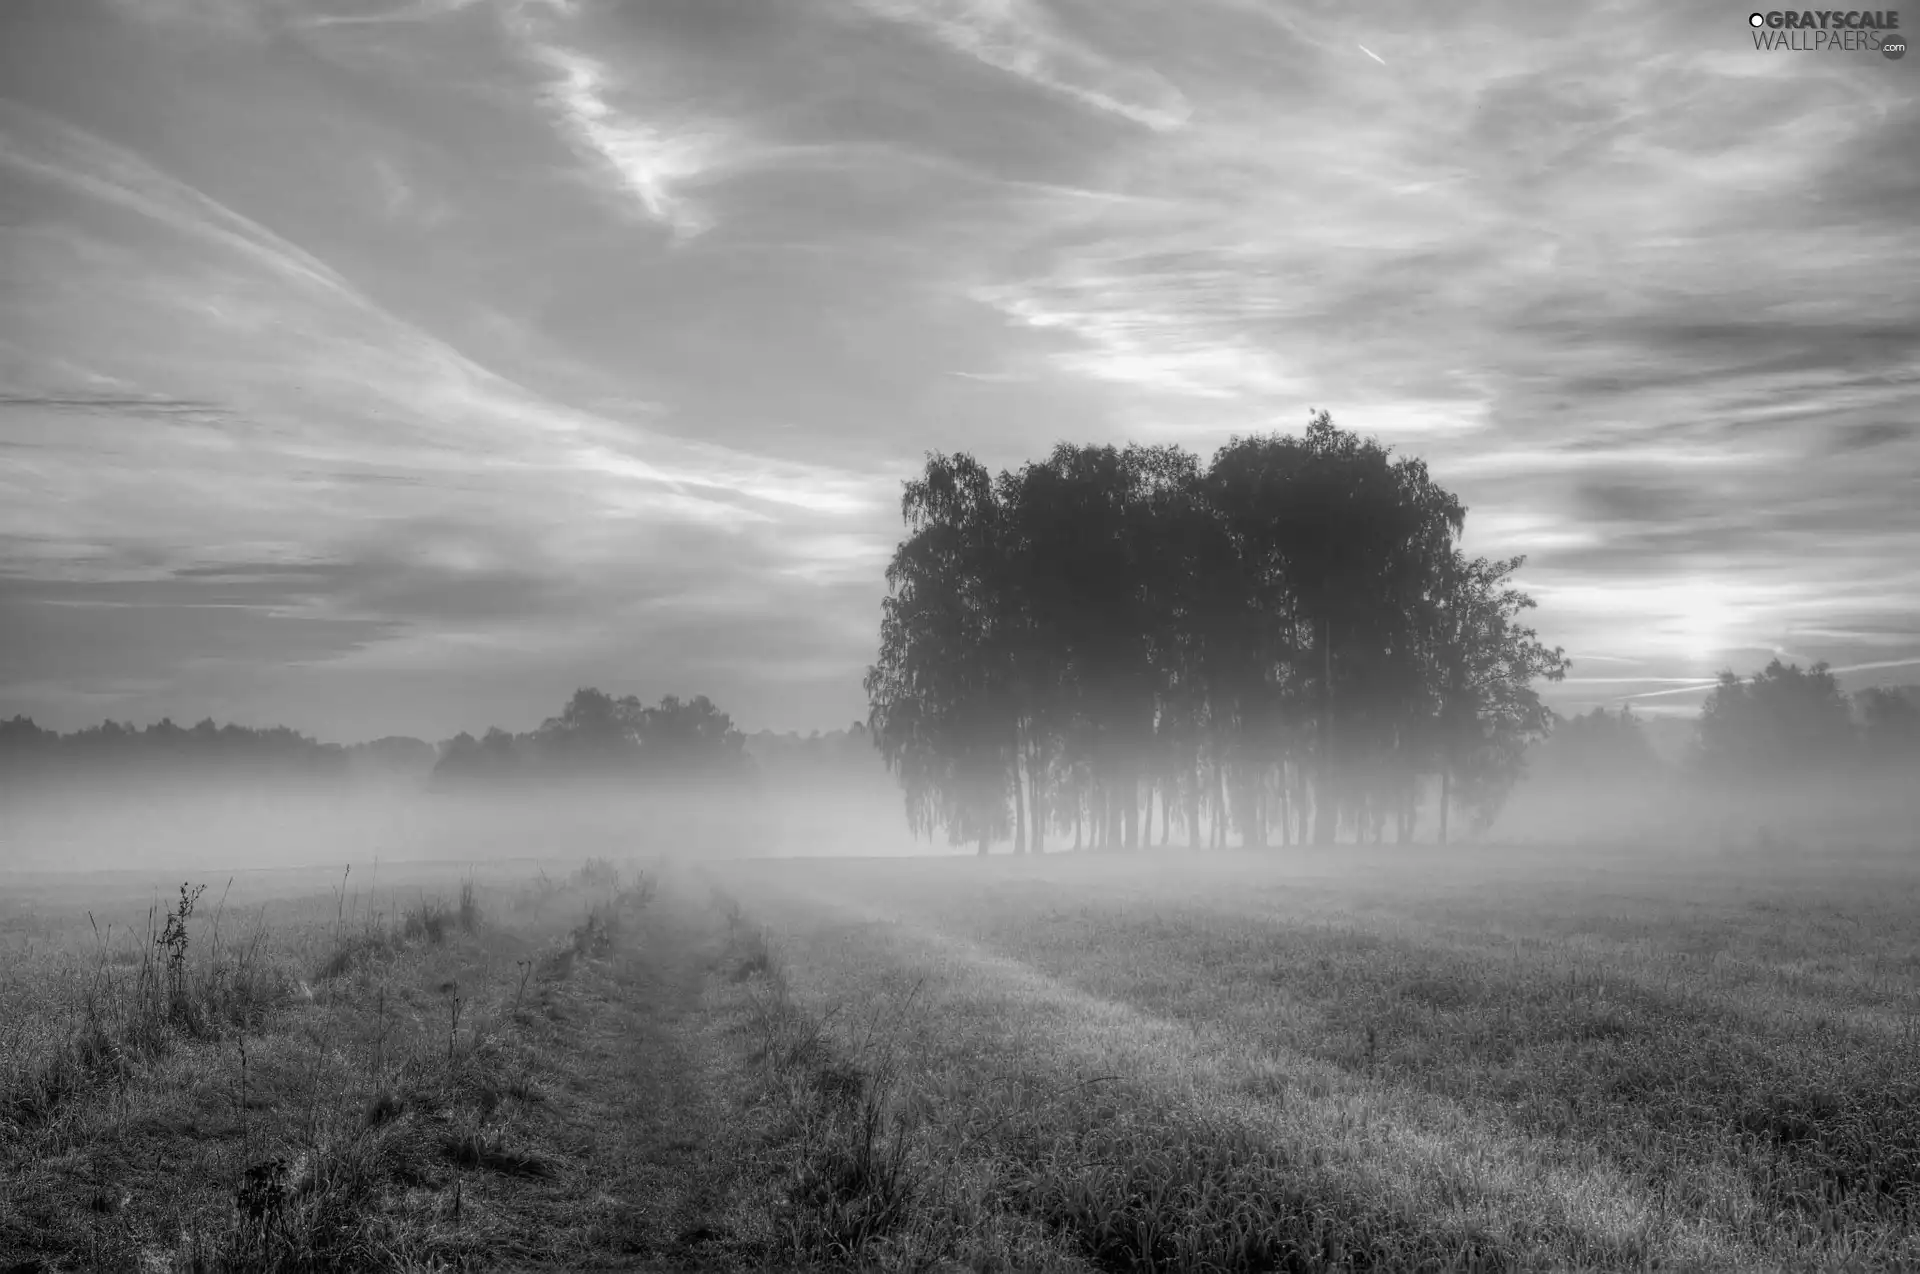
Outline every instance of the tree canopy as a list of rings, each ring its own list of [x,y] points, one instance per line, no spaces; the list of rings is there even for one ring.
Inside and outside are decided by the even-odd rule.
[[[166,718],[143,728],[110,720],[65,734],[38,726],[32,719],[18,715],[0,722],[0,781],[43,782],[95,777],[172,780],[193,774],[232,773],[283,779],[336,778],[348,773],[352,750],[321,742],[286,727],[250,728],[231,723],[219,725],[210,718],[185,728]]]
[[[649,707],[631,695],[617,698],[591,687],[577,690],[559,714],[544,721],[537,730],[517,735],[494,726],[479,740],[465,732],[444,743],[432,777],[438,786],[474,781],[583,779],[627,782],[743,778],[752,772],[744,749],[745,739],[730,717],[703,694],[685,701],[671,694]]]
[[[1511,584],[1523,559],[1468,559],[1457,546],[1466,511],[1419,462],[1337,428],[1319,412],[1302,435],[1233,439],[1207,466],[1177,447],[1057,446],[1047,458],[995,476],[969,455],[933,455],[902,495],[906,533],[888,568],[878,656],[866,679],[873,739],[901,784],[912,830],[980,847],[1011,836],[1016,850],[1043,849],[1050,833],[1113,849],[1151,843],[1156,798],[1163,844],[1177,822],[1196,843],[1204,823],[1214,844],[1236,829],[1247,843],[1335,838],[1343,826],[1376,840],[1389,814],[1411,835],[1418,782],[1432,775],[1443,789],[1442,819],[1456,802],[1484,822],[1520,775],[1527,744],[1550,728],[1533,683],[1562,676],[1568,661],[1519,621],[1533,601]]]
[[[1864,744],[1870,760],[1882,764],[1911,764],[1920,758],[1920,688],[1875,687],[1864,691],[1856,697],[1860,712]]]
[[[1643,782],[1659,772],[1661,763],[1638,717],[1627,706],[1614,713],[1597,706],[1585,714],[1556,721],[1552,736],[1538,754],[1538,768],[1543,778],[1575,781],[1588,785],[1613,781]]]
[[[1698,758],[1707,774],[1716,778],[1769,778],[1829,771],[1853,759],[1855,736],[1851,707],[1826,663],[1816,663],[1807,669],[1775,659],[1756,675],[1744,681],[1731,671],[1724,671],[1702,708],[1698,736]]]

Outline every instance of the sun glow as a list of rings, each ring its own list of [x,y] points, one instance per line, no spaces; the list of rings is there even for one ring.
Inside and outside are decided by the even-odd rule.
[[[1693,581],[1677,590],[1675,611],[1667,629],[1676,651],[1690,659],[1706,662],[1728,647],[1737,617],[1722,591],[1713,585],[1700,581]]]

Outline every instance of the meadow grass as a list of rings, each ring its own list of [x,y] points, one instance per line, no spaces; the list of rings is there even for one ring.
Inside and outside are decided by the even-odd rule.
[[[249,916],[193,885],[110,920],[70,906],[75,884],[0,911],[5,958],[0,997],[0,1266],[9,1269],[371,1269],[572,1263],[620,1228],[621,1201],[579,1183],[606,1180],[605,1160],[625,1154],[621,1103],[648,1096],[621,1055],[591,1037],[612,1023],[649,1027],[661,1005],[635,989],[635,969],[658,969],[674,944],[650,940],[654,877],[594,861],[565,883],[515,887],[476,880],[417,882],[362,908],[344,877],[332,894],[266,898]]]
[[[791,995],[822,1014],[857,1004],[913,1063],[893,1079],[924,1132],[920,1169],[969,1159],[1007,1207],[1040,1220],[1092,1265],[1114,1269],[1905,1267],[1920,1262],[1920,1052],[1913,1021],[1920,956],[1920,863],[1879,856],[1663,858],[1599,853],[1544,859],[1536,850],[1441,854],[1395,850],[903,863],[779,863],[721,876],[746,916],[769,927]]]
[[[521,1269],[984,1271],[1903,1268],[1920,1264],[1920,859],[1881,853],[1701,855],[1415,847],[1104,856],[622,864],[592,858],[570,871],[388,873],[381,886],[279,879],[140,892],[77,881],[0,900],[0,1270]]]

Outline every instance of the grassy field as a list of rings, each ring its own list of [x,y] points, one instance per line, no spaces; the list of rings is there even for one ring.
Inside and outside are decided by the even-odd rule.
[[[262,873],[187,895],[143,892],[132,877],[12,879],[0,905],[0,1270],[151,1270],[757,1267],[778,1248],[771,1197],[787,1148],[756,1112],[773,1088],[738,1043],[748,991],[716,973],[728,955],[715,904],[682,891],[663,905],[660,871],[593,860],[569,872],[458,876],[443,867],[402,876],[388,868],[371,890],[336,871],[330,891],[311,873]]]
[[[856,1055],[884,1038],[893,1058],[890,1115],[913,1144],[919,1179],[937,1182],[958,1163],[994,1179],[1001,1206],[1039,1220],[1079,1258],[1105,1269],[1901,1267],[1920,1263],[1920,861],[1896,856],[1719,855],[1694,860],[1520,851],[1446,855],[1427,848],[1170,857],[757,865],[725,872],[725,886],[768,930],[793,999],[840,1024]]]
[[[1541,1268],[1902,1268],[1920,1260],[1920,856],[1747,853],[1695,857],[1415,847],[1201,854],[613,864],[386,875],[377,885],[285,873],[210,887],[168,938],[183,899],[136,878],[43,879],[0,905],[0,1270],[354,1268],[1189,1270]]]

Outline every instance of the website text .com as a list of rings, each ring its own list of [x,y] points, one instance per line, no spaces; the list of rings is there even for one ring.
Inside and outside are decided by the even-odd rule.
[[[1890,57],[1898,56],[1884,47],[1890,41],[1904,49],[1904,38],[1896,34],[1900,16],[1897,11],[1755,11],[1749,17],[1755,48],[1760,50],[1833,51],[1883,51]]]

